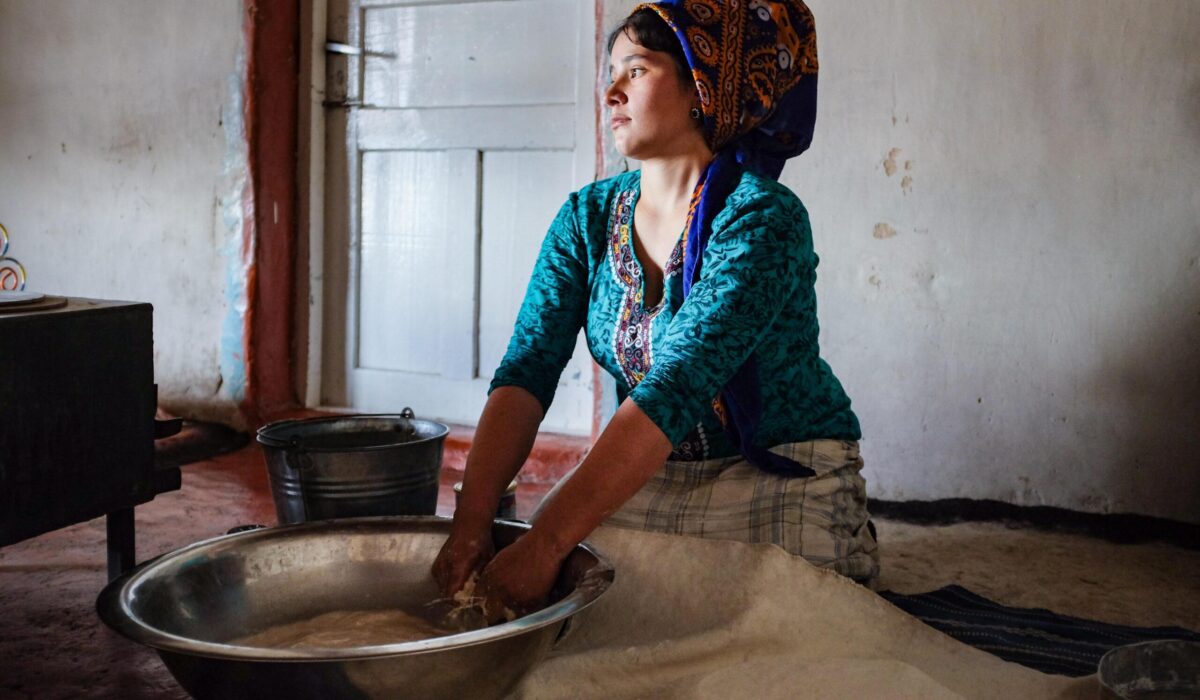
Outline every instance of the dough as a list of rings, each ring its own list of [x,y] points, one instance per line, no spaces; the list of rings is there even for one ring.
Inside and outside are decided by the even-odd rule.
[[[419,617],[397,610],[372,610],[368,611],[338,611],[325,613],[309,619],[273,627],[261,632],[235,640],[232,644],[264,648],[296,649],[311,648],[345,648],[391,644],[427,639],[450,634]]]
[[[484,598],[475,595],[479,573],[474,571],[461,589],[448,599],[441,599],[433,603],[448,603],[453,607],[445,614],[444,624],[457,630],[464,631],[480,629],[487,626],[484,610]],[[518,617],[514,611],[506,606],[501,609],[502,621],[506,622],[514,620]]]

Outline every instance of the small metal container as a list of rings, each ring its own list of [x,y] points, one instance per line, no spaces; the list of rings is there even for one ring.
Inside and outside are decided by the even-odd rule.
[[[258,440],[264,451],[272,494],[280,524],[288,524],[339,518],[396,515],[431,515],[435,514],[444,441],[450,429],[444,424],[415,418],[410,408],[399,414],[359,415],[274,422],[258,430]]]
[[[515,479],[508,486],[502,496],[498,504],[495,517],[498,519],[509,520],[517,520],[516,496],[517,488],[517,483]],[[461,500],[463,482],[457,482],[453,487],[455,495],[455,502],[456,510]]]
[[[1099,663],[1098,676],[1102,689],[1102,697],[1126,700],[1159,698],[1170,699],[1200,698],[1200,642],[1176,640],[1164,640],[1139,643],[1115,648],[1104,654]]]

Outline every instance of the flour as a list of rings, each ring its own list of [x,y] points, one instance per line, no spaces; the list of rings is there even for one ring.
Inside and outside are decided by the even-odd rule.
[[[866,588],[769,545],[753,545],[601,527],[588,539],[614,563],[615,584],[589,609],[579,615],[571,632],[523,682],[515,696],[526,700],[568,697],[613,699],[653,697],[657,699],[804,698],[1095,698],[1096,678],[1072,679],[1038,673],[962,644],[900,611]]]

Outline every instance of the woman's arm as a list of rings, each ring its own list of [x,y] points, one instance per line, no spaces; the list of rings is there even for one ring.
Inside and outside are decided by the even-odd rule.
[[[491,527],[501,495],[520,469],[531,450],[543,413],[541,403],[527,390],[513,386],[504,386],[493,391],[486,402],[468,454],[461,497],[455,511],[450,536],[435,561],[432,572],[444,597],[452,596],[462,588],[471,575],[485,566],[495,552],[491,536]]]
[[[485,532],[490,530],[502,494],[530,454],[543,413],[541,403],[527,390],[514,386],[499,387],[489,396],[477,427],[467,459],[461,498],[454,515],[454,528],[465,532]]]
[[[535,609],[551,590],[563,561],[573,548],[639,490],[664,463],[673,447],[664,434],[634,402],[625,400],[585,459],[542,512],[529,532],[498,554],[482,572],[479,591],[486,599],[486,608],[491,618],[498,619],[501,608],[509,607],[519,612]]]
[[[586,316],[589,266],[586,244],[577,224],[576,195],[572,195],[559,211],[544,240],[504,358],[494,372],[490,395],[480,418],[468,457],[461,501],[455,512],[451,534],[435,561],[432,572],[444,596],[456,594],[473,573],[483,567],[492,556],[491,526],[499,499],[530,453],[539,425],[553,399],[558,380],[575,347],[577,334]]]
[[[656,471],[663,466],[673,447],[663,433],[634,402],[627,400],[622,404],[585,459],[542,512],[528,535],[543,547],[561,559],[608,517],[639,491]]]

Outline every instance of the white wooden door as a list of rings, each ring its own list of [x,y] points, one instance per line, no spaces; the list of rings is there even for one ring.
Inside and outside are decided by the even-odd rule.
[[[552,218],[568,194],[593,178],[594,166],[594,13],[592,3],[575,0],[518,0],[461,2],[330,0],[328,24],[329,38],[346,46],[328,59],[327,97],[337,105],[327,110],[322,403],[371,412],[395,411],[410,405],[418,415],[472,425],[482,409],[489,381],[504,352],[540,243]],[[543,428],[560,432],[588,434],[592,419],[591,361],[580,338]]]

